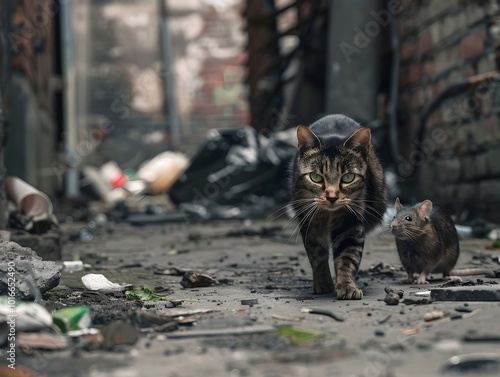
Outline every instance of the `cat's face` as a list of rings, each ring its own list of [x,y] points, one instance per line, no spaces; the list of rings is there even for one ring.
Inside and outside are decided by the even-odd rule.
[[[391,232],[397,238],[403,240],[414,240],[418,237],[425,231],[424,229],[429,222],[429,216],[432,210],[432,202],[428,200],[412,207],[403,207],[397,197],[395,205],[396,213],[391,223]]]
[[[355,211],[361,208],[364,195],[365,184],[368,167],[366,160],[366,153],[363,153],[361,142],[367,140],[354,140],[339,147],[333,155],[329,154],[317,138],[317,142],[313,140],[309,143],[303,142],[300,150],[298,164],[298,179],[296,183],[296,198],[308,200],[312,200],[316,206],[329,211],[335,211],[343,209]],[[302,138],[313,137],[306,130]],[[358,138],[369,138],[369,134],[358,135]],[[301,135],[299,129],[299,144]]]

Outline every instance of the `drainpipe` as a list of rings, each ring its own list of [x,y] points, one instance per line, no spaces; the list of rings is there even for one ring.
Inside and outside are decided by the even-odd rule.
[[[71,24],[72,6],[72,1],[64,1],[60,3],[62,58],[63,94],[64,129],[65,149],[65,160],[69,167],[65,174],[65,195],[69,198],[74,198],[78,197],[80,193],[79,184],[79,175],[78,164],[79,158],[77,150],[78,138],[77,132],[76,109],[76,77],[74,57],[74,41],[73,32]]]

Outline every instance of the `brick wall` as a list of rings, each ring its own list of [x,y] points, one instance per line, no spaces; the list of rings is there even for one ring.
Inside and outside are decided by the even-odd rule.
[[[400,122],[398,126],[401,158],[397,166],[402,185],[405,200],[409,201],[429,198],[457,215],[467,213],[470,219],[477,216],[500,222],[500,82],[488,80],[477,86],[461,90],[438,106],[428,117],[422,132],[420,120],[424,107],[429,105],[443,90],[477,75],[498,70],[498,53],[500,42],[500,14],[496,1],[423,0],[408,2],[399,18],[398,29],[401,61],[399,83],[399,96]]]

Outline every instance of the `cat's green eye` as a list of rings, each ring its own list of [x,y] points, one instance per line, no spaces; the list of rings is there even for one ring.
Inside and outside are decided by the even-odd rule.
[[[312,182],[317,183],[321,183],[323,180],[323,176],[317,173],[313,172],[309,174],[309,176]]]
[[[355,178],[355,174],[351,173],[345,173],[341,178],[342,183],[347,183],[345,184],[351,183],[353,182]]]

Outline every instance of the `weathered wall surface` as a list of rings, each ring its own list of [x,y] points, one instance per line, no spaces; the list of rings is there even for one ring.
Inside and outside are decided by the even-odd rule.
[[[10,60],[8,68],[9,73],[10,97],[9,110],[10,126],[5,149],[5,163],[8,175],[16,175],[43,191],[52,194],[58,183],[52,171],[52,164],[56,159],[56,127],[54,100],[54,93],[57,89],[54,78],[54,21],[58,14],[58,6],[51,0],[38,1],[34,0],[18,1],[11,1],[10,30],[6,35],[5,46],[11,49]]]
[[[176,75],[176,98],[182,130],[183,142],[194,146],[204,139],[208,130],[214,128],[240,127],[249,124],[249,115],[244,82],[244,49],[245,37],[241,12],[241,0],[223,1],[173,0],[168,2],[169,10],[168,20],[172,43],[173,70]]]
[[[499,10],[495,1],[426,0],[408,2],[399,18],[400,55],[401,59],[399,86],[401,121],[398,126],[401,158],[397,167],[404,189],[406,200],[421,200],[429,198],[457,214],[469,211],[469,215],[485,217],[500,222],[500,82],[488,80],[481,85],[465,90],[461,90],[438,106],[429,116],[422,131],[420,119],[423,109],[436,99],[439,94],[451,86],[464,81],[479,74],[496,71],[498,67],[498,47],[500,40]]]

